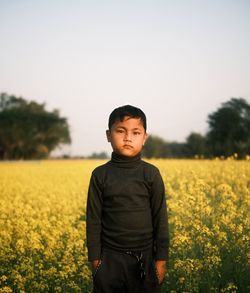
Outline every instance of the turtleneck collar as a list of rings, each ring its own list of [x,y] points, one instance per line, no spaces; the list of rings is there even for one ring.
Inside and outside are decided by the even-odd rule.
[[[118,167],[125,168],[131,168],[136,167],[139,163],[140,165],[141,159],[141,155],[140,153],[133,157],[129,157],[118,154],[116,152],[112,152],[111,160],[110,162],[114,165]]]

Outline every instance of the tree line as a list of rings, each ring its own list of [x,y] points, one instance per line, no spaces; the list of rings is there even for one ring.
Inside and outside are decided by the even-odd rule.
[[[49,157],[50,153],[62,144],[71,144],[70,128],[66,117],[61,117],[58,110],[47,111],[45,104],[40,104],[34,101],[28,101],[21,97],[2,93],[0,96],[0,160],[25,159],[40,159]],[[208,115],[208,132],[204,135],[197,133],[190,133],[185,142],[181,143],[175,142],[169,142],[158,136],[150,135],[143,149],[143,156],[149,158],[191,158],[196,157],[201,158],[228,157],[233,155],[242,158],[250,154],[250,106],[244,98],[232,98],[223,104],[214,112]],[[106,157],[105,152],[99,154],[94,152],[90,158]]]
[[[244,98],[231,98],[230,100],[224,103],[214,112],[208,115],[208,132],[204,135],[199,133],[191,132],[184,143],[168,142],[157,136],[149,136],[149,137],[143,151],[143,155],[148,158],[195,158],[193,157],[202,158],[227,157],[244,158],[248,155],[250,155],[250,106]]]

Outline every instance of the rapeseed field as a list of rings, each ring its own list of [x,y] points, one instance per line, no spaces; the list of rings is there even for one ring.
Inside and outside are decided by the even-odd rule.
[[[87,252],[85,244],[85,219],[86,199],[89,180],[92,169],[106,161],[69,161],[0,162],[0,292],[85,292],[91,292],[91,274],[87,260]],[[163,292],[250,292],[250,161],[222,160],[151,160],[160,169],[165,183],[168,207],[171,242],[170,259]]]

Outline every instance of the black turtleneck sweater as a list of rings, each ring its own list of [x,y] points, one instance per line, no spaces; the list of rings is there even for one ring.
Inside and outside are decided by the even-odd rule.
[[[154,166],[142,160],[140,154],[134,157],[127,157],[112,153],[112,157],[110,161],[105,164],[98,167],[93,171],[90,182],[88,194],[87,209],[87,237],[88,257],[89,261],[100,259],[102,246],[116,250],[123,251],[133,250],[135,251],[144,250],[153,247],[155,251],[155,259],[168,260],[169,239],[167,213],[164,185],[159,170]]]

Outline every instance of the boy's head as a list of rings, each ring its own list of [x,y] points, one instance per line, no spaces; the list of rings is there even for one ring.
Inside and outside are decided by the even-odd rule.
[[[145,130],[145,133],[147,128],[146,116],[142,110],[136,107],[129,105],[124,105],[113,110],[109,117],[109,119],[108,126],[110,131],[112,126],[115,122],[119,121],[121,122],[123,121],[125,117],[135,118],[140,119]]]
[[[143,146],[147,138],[146,127],[146,117],[143,111],[140,109],[130,105],[126,105],[118,108],[114,109],[110,115],[108,124],[109,128],[106,133],[108,141],[110,142],[114,151],[119,154],[130,157],[136,156],[137,154],[141,152]]]

